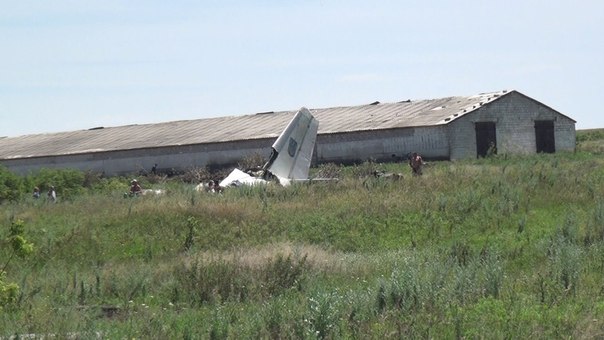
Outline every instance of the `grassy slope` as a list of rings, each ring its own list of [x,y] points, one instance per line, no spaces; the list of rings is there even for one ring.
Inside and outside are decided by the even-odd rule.
[[[398,182],[361,176],[373,170],[372,164],[342,169],[341,182],[297,186],[286,189],[277,187],[231,190],[220,196],[196,193],[182,185],[172,185],[167,196],[124,200],[118,192],[113,196],[91,195],[53,205],[31,201],[2,206],[1,224],[8,226],[12,217],[25,219],[27,237],[37,245],[33,260],[11,262],[8,278],[21,284],[22,294],[19,305],[0,313],[0,336],[16,333],[102,332],[109,337],[185,337],[189,336],[246,338],[287,337],[347,337],[370,338],[401,336],[436,337],[537,337],[600,336],[604,327],[601,278],[604,267],[604,158],[598,152],[603,141],[590,137],[583,140],[579,132],[580,148],[589,152],[429,164],[422,178],[407,176]],[[385,170],[408,173],[404,163],[378,166]]]

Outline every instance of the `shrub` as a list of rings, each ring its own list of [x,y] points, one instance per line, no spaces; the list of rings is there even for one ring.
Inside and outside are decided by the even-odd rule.
[[[19,292],[19,288],[18,284],[5,282],[5,272],[0,270],[0,312],[2,312],[3,308],[14,303],[17,299]]]
[[[577,131],[576,140],[578,142],[591,141],[600,140],[604,140],[604,129],[591,129],[589,130]]]
[[[181,178],[183,182],[188,183],[196,184],[208,181],[211,177],[210,171],[205,167],[194,167],[187,169]]]
[[[181,291],[188,295],[184,298],[189,301],[193,306],[197,306],[207,303],[218,303],[229,300],[238,301],[243,301],[247,298],[246,290],[251,284],[249,275],[239,273],[243,270],[238,268],[232,264],[225,261],[214,261],[207,263],[200,261],[195,261],[189,266],[184,265],[176,269],[175,274],[179,283],[180,290],[176,287],[174,291]]]
[[[289,289],[301,290],[304,278],[307,272],[306,256],[299,258],[288,256],[278,255],[276,258],[257,268],[243,263],[220,260],[202,261],[196,260],[190,265],[182,265],[175,270],[175,276],[178,280],[177,287],[173,287],[173,296],[175,301],[181,298],[181,293],[187,294],[185,298],[194,305],[200,305],[206,303],[218,303],[226,301],[233,301],[244,302],[265,297],[273,297]]]
[[[43,168],[36,173],[29,175],[28,182],[32,183],[43,191],[48,190],[50,186],[54,186],[57,192],[57,195],[65,199],[70,199],[82,193],[86,177],[83,171],[72,169],[53,169]]]
[[[308,299],[308,315],[305,319],[308,324],[309,334],[311,338],[315,338],[322,339],[336,337],[333,334],[338,322],[339,316],[340,302],[341,297],[337,291],[319,293]]]
[[[99,192],[109,194],[117,192],[121,193],[125,192],[129,190],[129,186],[130,180],[122,177],[111,177],[109,178],[105,177],[101,177],[98,182],[94,182],[90,189],[94,192]]]
[[[326,163],[318,166],[318,168],[315,177],[322,178],[338,178],[340,175],[341,171],[341,167],[334,163]]]
[[[368,176],[373,176],[375,172],[379,170],[378,164],[372,161],[367,161],[363,163],[352,167],[352,173],[353,177],[359,178],[370,177]]]
[[[592,218],[588,223],[586,233],[584,237],[584,244],[589,245],[595,243],[604,241],[604,201],[600,201],[596,203],[593,213]]]
[[[262,167],[268,160],[267,158],[263,156],[259,153],[253,153],[245,157],[238,162],[238,168],[243,169],[241,170],[249,169],[253,169]]]
[[[87,171],[85,172],[84,173],[84,177],[83,181],[82,186],[86,188],[92,188],[96,186],[100,183],[103,178],[103,174],[100,172],[91,171]]]
[[[292,258],[290,254],[286,257],[280,254],[276,258],[268,263],[264,270],[264,279],[266,288],[269,295],[276,295],[287,289],[294,288],[301,290],[304,276],[308,268],[306,262],[307,256],[300,258]]]
[[[503,283],[504,275],[500,257],[495,251],[491,250],[486,250],[483,255],[481,259],[481,266],[484,273],[484,292],[485,296],[489,296],[495,298],[499,298],[501,288]]]
[[[0,165],[0,204],[4,201],[16,201],[20,197],[20,193],[22,188],[22,181],[20,177],[11,172],[6,168]]]
[[[0,271],[0,312],[5,307],[15,302],[19,292],[19,288],[18,284],[5,282],[6,269],[11,261],[15,257],[24,258],[33,252],[33,244],[29,242],[23,237],[24,231],[24,222],[21,220],[13,220],[9,229],[9,234],[3,242],[0,242],[0,245],[5,242],[10,245],[9,252],[0,263],[1,266]]]

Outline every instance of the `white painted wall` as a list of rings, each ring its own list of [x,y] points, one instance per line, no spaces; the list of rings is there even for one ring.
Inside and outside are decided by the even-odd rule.
[[[447,159],[449,151],[446,126],[432,126],[430,127],[422,127],[399,129],[343,133],[317,136],[316,161],[323,163],[328,162],[342,163],[361,162],[371,159],[378,160],[400,160],[401,157],[405,158],[411,152],[419,152],[427,158],[438,159]]]
[[[456,159],[476,157],[476,139],[474,122],[495,122],[498,153],[535,153],[536,147],[534,120],[554,120],[556,151],[575,151],[575,125],[573,121],[550,108],[514,91],[446,125],[344,133],[319,135],[313,158],[315,162],[323,163],[328,162],[342,163],[361,162],[371,159],[381,161],[400,160],[412,152],[418,152],[428,159]],[[156,162],[160,169],[184,170],[194,167],[232,165],[256,152],[268,158],[274,138],[234,142],[122,151],[14,160],[2,160],[1,163],[16,173],[24,174],[42,167],[51,168],[70,168],[103,172],[107,175],[128,174],[150,169]]]
[[[219,165],[231,165],[255,153],[259,153],[268,157],[270,153],[270,147],[273,141],[267,139],[242,142],[223,143],[207,145],[197,145],[163,148],[120,151],[92,154],[72,155],[14,160],[6,160],[1,163],[6,166],[12,171],[19,174],[26,174],[42,167],[47,168],[70,168],[86,171],[90,170],[102,172],[107,176],[137,173],[141,171],[150,171],[154,164],[158,163],[158,168],[162,170],[174,169],[179,171],[191,168]]]

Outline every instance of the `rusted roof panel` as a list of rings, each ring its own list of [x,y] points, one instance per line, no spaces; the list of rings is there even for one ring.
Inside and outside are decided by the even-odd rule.
[[[280,112],[191,120],[175,121],[153,124],[132,125],[65,132],[29,135],[6,138],[0,138],[0,159],[10,159],[113,151],[223,142],[277,137],[297,111],[284,111]],[[502,91],[467,97],[450,97],[438,99],[408,101],[395,103],[375,103],[368,105],[315,109],[310,111],[320,121],[318,134],[324,134],[423,126],[432,126],[446,124],[510,92]]]

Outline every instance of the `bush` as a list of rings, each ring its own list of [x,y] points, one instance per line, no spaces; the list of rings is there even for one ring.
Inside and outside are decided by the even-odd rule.
[[[208,181],[211,177],[210,171],[205,167],[194,167],[187,169],[181,178],[183,182],[188,183],[196,184]]]
[[[99,192],[109,194],[117,192],[125,192],[129,190],[129,186],[130,180],[126,178],[120,177],[113,177],[109,178],[103,177],[90,188],[92,190],[95,192]]]
[[[268,160],[267,158],[258,153],[254,153],[245,157],[238,162],[238,168],[242,170],[251,169],[261,168]]]
[[[19,286],[14,283],[9,283],[4,281],[5,273],[6,272],[0,271],[0,313],[4,307],[13,303],[16,301],[19,291]]]
[[[340,177],[341,167],[334,163],[326,163],[324,164],[320,164],[318,167],[317,174],[316,172],[316,177],[321,178],[336,178]]]
[[[73,169],[51,169],[43,168],[37,172],[28,176],[27,182],[38,187],[43,191],[49,190],[51,186],[55,187],[58,196],[66,199],[70,199],[82,193],[86,178],[85,174],[81,171]]]
[[[290,254],[286,257],[279,254],[275,259],[270,261],[264,269],[264,281],[263,285],[270,296],[277,295],[283,291],[292,288],[301,289],[305,273],[309,268],[306,263],[307,257],[293,258]]]
[[[0,165],[0,204],[4,201],[16,201],[20,197],[20,193],[22,189],[22,179],[4,167]]]
[[[3,249],[9,249],[9,254],[3,254],[3,259],[0,263],[0,312],[5,307],[16,302],[19,292],[19,288],[18,284],[5,282],[6,269],[13,258],[24,258],[33,252],[33,244],[29,242],[23,237],[24,231],[24,222],[21,220],[13,220],[9,229],[9,234],[5,240],[0,240]],[[9,247],[5,247],[3,243],[8,243]]]
[[[604,129],[591,129],[589,130],[577,131],[576,140],[578,142],[602,140],[604,139]]]
[[[355,165],[351,168],[352,174],[353,177],[358,178],[363,178],[373,176],[375,172],[379,170],[379,164],[376,163],[372,161],[367,161],[361,164]]]

